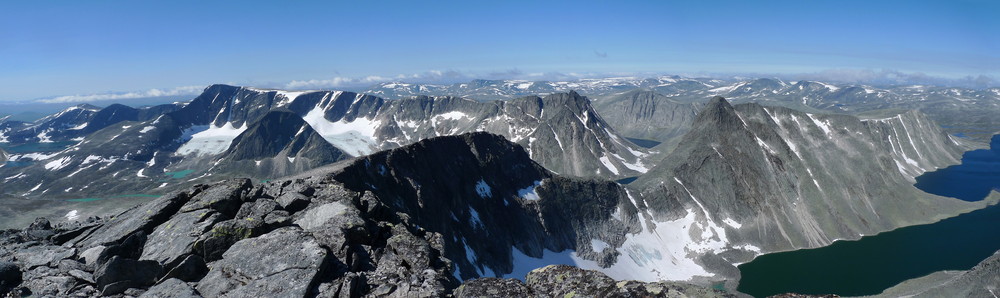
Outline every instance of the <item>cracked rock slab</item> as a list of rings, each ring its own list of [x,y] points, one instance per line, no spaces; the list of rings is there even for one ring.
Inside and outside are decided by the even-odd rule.
[[[225,252],[222,259],[213,264],[210,273],[198,283],[196,288],[200,294],[211,297],[219,296],[248,297],[302,297],[308,293],[323,266],[327,251],[309,234],[296,227],[284,227],[255,238],[244,239],[236,243]]]

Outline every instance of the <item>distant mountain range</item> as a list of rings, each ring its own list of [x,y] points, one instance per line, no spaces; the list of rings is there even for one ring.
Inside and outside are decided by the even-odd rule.
[[[790,82],[772,78],[738,79],[688,78],[676,76],[654,78],[638,78],[628,77],[584,80],[564,82],[510,80],[477,80],[467,83],[447,85],[396,83],[382,83],[361,91],[391,99],[422,95],[442,95],[459,96],[480,100],[504,99],[518,96],[564,92],[571,90],[595,99],[595,103],[638,89],[652,91],[679,103],[704,103],[713,96],[722,96],[734,103],[755,102],[766,105],[783,106],[810,112],[845,113],[861,115],[888,110],[920,110],[944,126],[947,132],[967,136],[986,143],[992,134],[1000,131],[1000,117],[994,117],[1000,110],[1000,88],[974,89],[912,85],[882,86],[805,81]]]

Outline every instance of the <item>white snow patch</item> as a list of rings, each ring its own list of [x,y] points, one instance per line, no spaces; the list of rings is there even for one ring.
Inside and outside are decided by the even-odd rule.
[[[729,246],[724,229],[710,222],[705,223],[697,220],[697,213],[689,208],[685,217],[670,221],[655,223],[655,227],[650,228],[643,225],[643,231],[635,234],[627,234],[625,242],[617,249],[621,254],[616,262],[608,268],[602,268],[595,262],[580,258],[575,251],[569,250],[557,253],[545,250],[541,258],[530,257],[516,249],[512,250],[514,270],[508,277],[523,279],[528,271],[553,264],[573,265],[581,268],[601,271],[616,280],[638,280],[647,282],[666,280],[689,280],[696,276],[713,276],[694,260],[698,255],[709,252],[721,252],[727,249],[740,249],[759,252],[759,248],[749,245]],[[592,241],[592,249],[596,243]]]
[[[490,187],[484,180],[480,179],[476,184],[475,189],[476,187],[476,191],[480,197],[485,198],[491,198],[492,196],[492,192]]]
[[[470,118],[468,115],[462,112],[458,111],[453,111],[434,116],[433,118],[437,119],[456,120],[462,119],[465,118]],[[435,122],[437,121],[436,119]]]
[[[723,218],[723,222],[732,227],[736,229],[740,229],[741,227],[743,225],[730,218],[725,218],[724,220]]]
[[[44,169],[52,171],[53,170],[58,170],[68,165],[72,158],[68,157],[64,157],[49,162],[44,165]]]
[[[22,195],[22,196],[26,196],[30,193],[35,191],[39,189],[42,184],[43,183],[40,183],[38,184],[27,192]]]
[[[146,133],[156,128],[153,126],[146,126],[138,132],[141,133]]]
[[[46,130],[38,134],[37,137],[41,140],[38,142],[43,143],[51,143],[53,142],[47,134],[51,129],[47,130]]]
[[[78,210],[70,210],[65,216],[68,221],[74,221],[78,219],[79,217]]]
[[[566,250],[562,252],[554,252],[547,250],[543,250],[543,254],[540,258],[536,258],[528,256],[515,247],[511,249],[512,257],[512,272],[504,277],[515,278],[523,281],[528,273],[532,270],[550,265],[571,265],[583,268],[597,268],[601,267],[596,262],[583,259],[578,256],[575,251],[570,250]]]
[[[379,149],[375,140],[375,134],[376,128],[380,125],[380,121],[373,121],[363,117],[359,117],[350,122],[342,120],[335,122],[330,121],[325,118],[325,111],[320,107],[316,107],[307,114],[303,119],[326,140],[333,145],[348,154],[355,156],[360,156],[370,154]]]
[[[277,106],[286,106],[293,102],[297,97],[310,91],[290,91],[276,90],[277,95],[284,97],[281,101],[278,102]]]
[[[816,125],[820,128],[826,133],[824,134],[830,135],[832,131],[832,130],[829,124],[825,121],[821,121],[817,119],[811,114],[807,114],[807,115],[814,123]]]
[[[482,222],[478,212],[473,208],[471,206],[469,207],[470,217],[471,223],[473,228],[477,227],[482,228],[485,226]]]
[[[69,129],[70,130],[81,130],[87,127],[88,125],[88,123],[85,123],[78,125]]]
[[[538,186],[541,186],[543,182],[540,180],[533,182],[533,185],[527,187],[522,189],[518,190],[518,196],[526,200],[540,200],[540,198],[534,189]]]
[[[610,246],[609,244],[601,240],[597,239],[591,239],[591,247],[594,252],[598,252],[598,253],[603,251]]]
[[[57,155],[57,153],[47,154],[34,152],[20,155],[11,155],[9,158],[10,161],[16,161],[22,159],[30,159],[36,161],[46,160],[51,158]]]
[[[617,154],[613,154],[616,158],[620,160],[621,162],[625,167],[637,172],[644,173],[648,172],[649,169],[637,158],[636,161],[631,163],[625,160],[624,158]]]
[[[618,175],[619,173],[618,169],[613,165],[607,155],[602,155],[599,159],[600,161],[604,166],[606,168],[610,171],[615,175]]]
[[[227,150],[233,140],[237,136],[247,129],[247,125],[242,125],[236,128],[231,122],[227,122],[221,127],[210,126],[204,130],[191,135],[191,139],[178,149],[177,153],[181,155],[212,155],[219,154]],[[202,127],[193,127],[188,130],[194,131]]]
[[[823,85],[823,86],[831,91],[836,91],[840,89],[839,87],[829,84],[821,82],[816,82],[819,84]]]

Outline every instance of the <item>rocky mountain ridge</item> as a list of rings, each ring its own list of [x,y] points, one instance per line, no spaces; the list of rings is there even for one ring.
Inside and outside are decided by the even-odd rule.
[[[948,133],[965,135],[981,142],[987,142],[992,135],[1000,131],[1000,120],[993,116],[1000,111],[1000,88],[976,89],[905,84],[881,85],[811,81],[787,81],[775,78],[735,78],[727,79],[705,78],[691,78],[676,76],[662,76],[652,78],[624,77],[570,81],[482,80],[450,85],[416,84],[394,82],[375,85],[363,91],[388,98],[403,98],[419,95],[445,95],[460,96],[482,100],[500,99],[526,95],[565,92],[572,89],[599,101],[621,96],[638,88],[655,92],[681,103],[704,103],[713,96],[722,96],[735,103],[755,102],[770,106],[782,106],[814,113],[844,113],[857,115],[888,110],[916,110],[926,113],[937,122],[945,126]]]
[[[518,254],[541,256],[547,250],[584,249],[600,238],[625,232],[639,223],[635,207],[612,212],[614,206],[629,207],[626,192],[614,183],[556,177],[531,160],[521,146],[486,132],[440,137],[315,170],[310,176],[296,177],[256,185],[243,178],[178,191],[104,219],[94,219],[53,228],[44,218],[22,231],[6,231],[0,247],[0,259],[5,278],[0,286],[23,295],[127,295],[154,298],[158,295],[219,296],[335,296],[436,297],[455,292],[460,297],[488,296],[497,289],[484,284],[502,282],[522,292],[525,288],[512,281],[474,280],[459,288],[461,280],[482,276],[499,276],[511,271]],[[639,294],[658,296],[679,293],[719,296],[727,294],[687,284],[630,282],[617,284],[599,273],[564,267],[553,267],[532,271],[527,277],[527,293],[542,296],[569,294],[627,296]],[[553,284],[549,275],[575,282]],[[601,259],[601,251],[591,251],[588,258]],[[21,273],[20,280],[6,277],[11,272]],[[626,225],[608,223],[622,219]]]
[[[628,186],[641,191],[653,214],[660,218],[675,218],[680,209],[708,224],[714,221],[732,242],[749,244],[768,252],[824,246],[838,239],[852,239],[904,226],[931,221],[985,206],[983,202],[970,203],[926,194],[913,186],[914,177],[925,171],[957,163],[965,148],[920,113],[908,112],[891,118],[862,120],[851,116],[811,114],[780,107],[766,107],[752,103],[733,106],[719,96],[705,107],[677,148],[653,169]]]
[[[196,182],[235,176],[249,176],[258,179],[269,179],[303,171],[350,156],[359,156],[412,143],[430,137],[476,131],[488,131],[504,135],[528,148],[533,158],[563,175],[587,177],[622,177],[633,176],[646,170],[645,160],[649,154],[645,150],[619,137],[590,106],[590,101],[575,93],[555,94],[544,97],[529,97],[507,101],[479,102],[453,97],[432,98],[420,97],[405,100],[389,101],[371,96],[339,91],[292,92],[220,85],[207,87],[205,93],[179,109],[146,121],[120,122],[91,133],[79,143],[57,153],[16,155],[12,158],[30,165],[0,167],[0,175],[7,181],[7,194],[31,197],[40,195],[57,196],[81,193],[145,193],[163,187],[182,187]],[[272,122],[264,129],[257,124],[272,110],[290,111],[331,146],[323,145],[314,138],[309,152],[319,154],[323,158],[309,159],[300,154],[257,156],[252,164],[233,158],[241,145],[233,143],[238,137],[250,133],[248,127],[274,131],[297,131],[297,125]],[[73,178],[81,176],[102,178],[84,181]],[[65,178],[49,179],[54,175]]]

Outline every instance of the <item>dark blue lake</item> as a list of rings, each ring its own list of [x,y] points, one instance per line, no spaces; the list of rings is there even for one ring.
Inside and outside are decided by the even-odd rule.
[[[943,270],[967,270],[1000,249],[1000,205],[986,208],[930,224],[906,227],[862,238],[856,241],[839,241],[827,247],[762,255],[751,262],[739,266],[742,276],[737,290],[758,297],[791,292],[806,294],[836,294],[848,296],[871,295],[876,294],[903,281]],[[962,164],[927,173],[917,178],[917,187],[930,193],[971,201],[982,200],[993,189],[1000,187],[1000,134],[992,138],[991,149],[970,151],[963,155]]]
[[[952,197],[968,201],[974,201],[981,200],[994,189],[1000,189],[1000,135],[994,135],[991,140],[991,148],[964,152],[961,164],[926,173],[916,178],[915,186],[926,192],[938,195]]]

